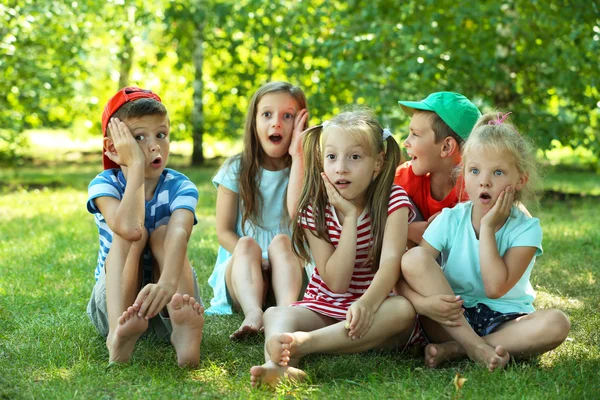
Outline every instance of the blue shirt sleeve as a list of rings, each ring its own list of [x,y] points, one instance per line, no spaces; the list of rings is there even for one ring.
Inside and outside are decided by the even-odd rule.
[[[217,189],[221,185],[234,192],[239,194],[239,173],[240,159],[238,155],[227,160],[222,166],[214,177],[212,181],[214,185]]]
[[[510,247],[536,247],[536,251],[535,256],[539,256],[543,254],[542,243],[543,235],[539,218],[525,218],[518,222],[520,222],[518,226],[514,231],[510,243]]]
[[[451,222],[451,213],[452,209],[446,208],[430,223],[423,235],[423,239],[438,251],[442,252],[450,247],[450,240],[453,229],[449,229],[453,225]]]
[[[199,194],[198,190],[195,184],[188,179],[185,175],[181,174],[180,177],[180,182],[174,195],[169,205],[171,214],[178,209],[186,209],[192,212],[194,216],[194,225],[198,223],[195,213],[196,207],[198,202]]]
[[[123,191],[120,187],[117,177],[113,172],[113,170],[105,170],[94,178],[90,183],[88,187],[87,211],[93,214],[100,213],[93,200],[100,197],[112,197],[118,200],[122,200]]]

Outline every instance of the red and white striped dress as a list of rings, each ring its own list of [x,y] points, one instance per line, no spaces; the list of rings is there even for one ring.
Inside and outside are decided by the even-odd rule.
[[[357,245],[355,265],[348,291],[342,294],[336,293],[329,289],[321,277],[317,267],[314,271],[304,295],[303,301],[292,302],[291,306],[305,307],[315,312],[340,320],[346,319],[346,313],[348,309],[369,287],[374,277],[371,267],[372,262],[362,265],[367,258],[369,249],[372,244],[371,221],[366,208],[358,219],[357,226]],[[388,216],[395,211],[403,207],[409,207],[409,215],[408,222],[412,221],[416,215],[405,191],[399,186],[393,185],[390,194],[388,205]],[[342,227],[337,217],[334,207],[328,202],[325,215],[328,234],[333,246],[337,248],[342,230]],[[312,207],[309,205],[299,218],[302,227],[312,230],[316,230]]]

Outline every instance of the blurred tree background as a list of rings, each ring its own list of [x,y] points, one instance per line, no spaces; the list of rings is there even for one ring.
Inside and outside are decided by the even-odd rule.
[[[420,99],[434,91],[458,91],[470,97],[483,111],[493,108],[514,111],[514,122],[543,149],[549,149],[556,140],[565,145],[582,146],[600,155],[600,4],[593,0],[518,0],[467,2],[444,0],[399,1],[249,0],[96,0],[80,1],[0,0],[0,161],[16,166],[24,146],[23,131],[35,128],[68,128],[75,135],[99,135],[101,111],[108,98],[123,85],[138,85],[158,92],[170,111],[174,138],[194,141],[192,162],[199,165],[215,143],[240,138],[249,97],[259,86],[270,80],[286,80],[303,87],[308,97],[312,124],[330,116],[349,103],[360,103],[374,108],[384,124],[397,133],[407,122],[396,102],[401,99]]]

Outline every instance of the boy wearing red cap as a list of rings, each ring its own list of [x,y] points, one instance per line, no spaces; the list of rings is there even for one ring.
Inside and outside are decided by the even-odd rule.
[[[103,112],[102,123],[104,138],[103,172],[96,176],[88,186],[87,210],[94,215],[99,233],[100,247],[95,275],[96,281],[87,309],[88,315],[100,333],[105,336],[110,362],[125,362],[129,360],[136,342],[146,332],[170,339],[175,348],[180,366],[198,366],[204,319],[196,275],[187,258],[187,244],[193,227],[196,223],[195,210],[198,199],[198,189],[185,175],[165,167],[168,160],[170,123],[167,112],[159,96],[152,92],[135,87],[128,87],[121,90],[110,99]]]
[[[408,240],[414,245],[418,245],[426,228],[436,214],[444,208],[453,207],[460,201],[467,200],[464,195],[461,200],[462,183],[455,180],[455,170],[461,161],[461,146],[468,137],[481,113],[471,101],[461,94],[452,92],[435,92],[422,101],[398,101],[404,112],[411,116],[408,138],[403,143],[411,160],[399,166],[396,171],[394,183],[404,188],[420,212],[424,221],[409,223]]]

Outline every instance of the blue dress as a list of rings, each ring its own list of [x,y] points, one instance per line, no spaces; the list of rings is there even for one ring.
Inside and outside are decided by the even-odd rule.
[[[267,249],[274,237],[279,234],[285,234],[291,237],[291,229],[289,217],[285,209],[286,191],[289,179],[290,167],[279,171],[271,171],[260,168],[260,183],[259,190],[262,195],[263,205],[262,226],[255,226],[250,222],[246,220],[245,229],[245,235],[242,231],[241,200],[238,209],[235,231],[238,236],[249,236],[253,238],[262,249],[262,257],[268,259]],[[231,300],[227,292],[225,280],[225,269],[232,255],[221,245],[218,250],[216,265],[208,281],[209,285],[213,288],[214,296],[210,303],[210,308],[206,310],[206,315],[225,314],[232,314]],[[224,163],[212,181],[217,190],[220,185],[234,192],[239,193],[239,174],[240,160],[239,156],[235,156]]]

